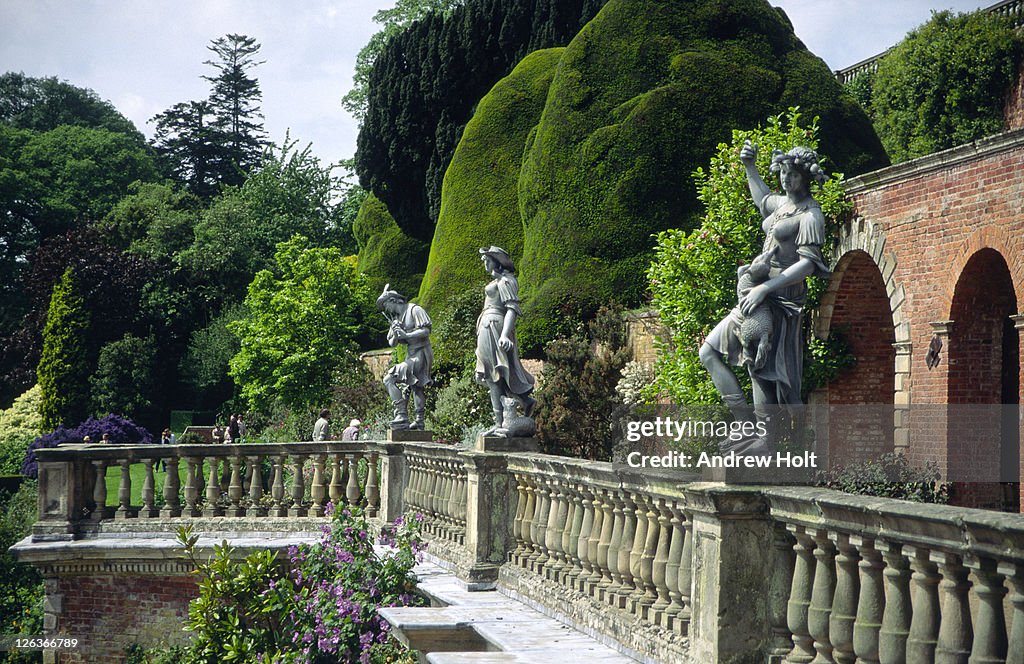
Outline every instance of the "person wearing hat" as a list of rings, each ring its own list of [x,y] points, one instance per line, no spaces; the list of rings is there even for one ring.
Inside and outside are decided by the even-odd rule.
[[[496,425],[484,435],[507,435],[502,398],[513,398],[522,409],[525,417],[531,417],[535,401],[530,395],[534,389],[535,379],[523,366],[518,355],[515,326],[521,312],[518,291],[518,282],[514,274],[514,264],[508,253],[500,247],[493,246],[479,250],[485,269],[494,279],[484,287],[484,307],[477,321],[476,374],[477,380],[488,387]]]
[[[405,296],[391,289],[388,283],[376,303],[389,321],[388,342],[391,348],[403,343],[407,345],[407,354],[405,360],[389,368],[384,377],[383,382],[394,405],[394,419],[389,423],[392,430],[414,429],[421,430],[425,428],[425,387],[432,383],[431,373],[433,358],[431,343],[429,338],[432,322],[426,311],[418,305],[409,302]],[[412,394],[414,405],[414,420],[410,422],[408,410],[408,393]]]
[[[352,419],[349,426],[343,430],[341,438],[342,441],[354,441],[358,440],[360,420],[356,419]]]

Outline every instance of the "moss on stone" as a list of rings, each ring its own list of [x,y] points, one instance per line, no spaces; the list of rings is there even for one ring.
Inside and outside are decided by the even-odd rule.
[[[519,329],[522,345],[537,347],[562,329],[572,316],[589,316],[599,305],[612,299],[633,306],[643,299],[653,233],[671,227],[692,227],[700,215],[691,173],[707,162],[719,143],[729,140],[733,128],[753,127],[789,106],[799,105],[805,116],[821,115],[821,149],[839,170],[854,173],[886,165],[885,154],[865,115],[842,90],[823,61],[809,53],[793,33],[789,20],[765,0],[611,0],[563,51],[537,128],[528,134],[519,181],[519,201],[525,229],[520,277],[526,312]]]
[[[374,292],[379,292],[387,282],[392,288],[411,298],[418,292],[429,246],[403,234],[384,204],[371,194],[366,197],[351,228],[359,248],[357,269],[367,277]]]
[[[480,102],[473,117],[467,125],[444,177],[441,208],[419,297],[420,303],[435,316],[448,306],[460,291],[484,285],[488,278],[482,267],[478,251],[479,247],[497,245],[507,250],[517,263],[523,253],[523,227],[517,199],[517,188],[526,138],[539,120],[551,81],[563,48],[538,50],[527,56],[508,76],[497,83]]]

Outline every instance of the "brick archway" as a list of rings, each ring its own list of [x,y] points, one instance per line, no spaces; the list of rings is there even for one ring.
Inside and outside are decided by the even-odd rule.
[[[958,504],[979,507],[1000,508],[1011,501],[1007,487],[1016,490],[1020,479],[1020,427],[1016,408],[1002,408],[1000,404],[1019,405],[1021,361],[1019,333],[1014,324],[1018,300],[1009,266],[1002,253],[987,245],[968,256],[954,283],[949,304],[947,395],[950,410],[946,438],[947,465],[955,482],[955,499]]]
[[[884,233],[867,219],[859,218],[843,227],[833,263],[833,275],[814,320],[814,333],[823,339],[833,329],[842,330],[858,362],[857,366],[817,395],[814,402],[819,405],[828,405],[827,428],[829,435],[828,464],[834,466],[874,459],[884,453],[906,448],[909,438],[903,420],[894,409],[903,408],[909,403],[909,376],[910,328],[903,318],[904,288],[895,281],[896,259],[892,253],[886,254]]]

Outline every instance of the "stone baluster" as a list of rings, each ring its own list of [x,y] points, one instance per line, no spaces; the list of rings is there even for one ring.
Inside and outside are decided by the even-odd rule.
[[[644,506],[646,510],[647,528],[643,551],[641,558],[640,570],[645,594],[639,599],[639,609],[636,615],[647,620],[651,620],[651,611],[658,599],[657,590],[654,579],[654,570],[660,536],[660,526],[656,509],[655,499],[645,495]]]
[[[325,480],[325,467],[327,458],[325,454],[321,453],[313,457],[313,473],[311,489],[311,505],[309,509],[309,515],[315,517],[322,517],[325,513],[325,504],[327,500],[327,488]]]
[[[343,507],[344,491],[344,485],[342,482],[343,475],[342,466],[345,463],[343,454],[339,452],[331,455],[331,478],[328,490],[328,495],[336,510],[340,511]]]
[[[584,514],[582,486],[577,484],[573,484],[569,486],[570,494],[570,507],[567,531],[567,535],[563,540],[563,547],[566,552],[568,568],[562,580],[563,585],[574,589],[582,571],[582,562],[580,557],[579,542],[583,527]]]
[[[554,581],[561,583],[572,570],[572,553],[569,549],[569,543],[571,539],[573,514],[574,507],[573,502],[573,490],[572,485],[561,479],[560,484],[558,525],[559,523],[558,562]]]
[[[836,584],[835,561],[836,548],[830,540],[828,530],[816,530],[814,535],[815,547],[813,554],[816,561],[812,588],[811,601],[808,610],[808,631],[813,640],[816,653],[813,664],[828,664],[833,661],[832,654],[833,649],[829,632],[829,622]]]
[[[609,496],[612,503],[612,517],[613,527],[607,555],[607,562],[612,583],[607,587],[602,599],[606,602],[613,605],[617,603],[617,598],[622,586],[622,576],[619,570],[618,554],[622,544],[622,534],[624,523],[624,515],[623,510],[624,502],[620,490],[613,490]]]
[[[160,516],[166,518],[178,517],[182,515],[182,509],[179,497],[180,486],[179,469],[179,458],[176,456],[171,456],[166,460],[167,466],[167,472],[165,477],[163,490],[164,506],[160,511]]]
[[[938,592],[940,577],[937,572],[937,566],[930,560],[930,552],[926,549],[915,548],[910,562],[912,571],[911,582],[913,587],[912,600],[912,615],[906,653],[907,661],[913,664],[917,662],[934,662],[940,622],[940,608]]]
[[[829,632],[833,650],[832,656],[838,664],[852,664],[857,660],[854,648],[854,629],[860,588],[858,566],[860,558],[856,547],[851,544],[849,536],[841,533],[834,533],[830,535],[837,551],[835,559],[836,573],[836,582],[829,623]]]
[[[143,518],[150,518],[159,516],[159,510],[155,506],[155,491],[154,472],[153,467],[156,460],[152,459],[146,459],[143,461],[145,468],[145,475],[141,492],[142,506],[139,512],[139,516]]]
[[[235,454],[225,461],[225,463],[230,463],[231,471],[228,492],[229,507],[226,511],[226,515],[232,517],[239,517],[244,516],[246,512],[245,508],[241,504],[241,500],[244,493],[244,489],[242,479],[242,456]]]
[[[431,508],[434,518],[435,534],[448,540],[448,528],[446,510],[449,498],[448,491],[448,476],[444,461],[437,459],[431,459],[430,463],[435,479],[434,487],[431,496]]]
[[[198,504],[199,503],[200,491],[197,479],[201,474],[202,462],[201,458],[191,457],[186,457],[186,484],[184,493],[186,502],[186,515],[192,517],[197,517],[201,515],[202,511]]]
[[[634,534],[631,545],[631,550],[629,555],[630,575],[633,580],[633,591],[628,599],[628,611],[640,617],[643,612],[642,600],[645,594],[642,571],[642,561],[647,540],[648,526],[646,502],[649,498],[642,494],[636,494],[634,498],[634,517],[635,521]]]
[[[668,558],[666,565],[666,580],[669,596],[669,605],[665,610],[660,625],[665,628],[672,630],[679,621],[683,610],[682,597],[679,588],[679,570],[685,536],[682,524],[682,517],[677,503],[674,499],[668,505],[670,522],[670,540]]]
[[[368,470],[366,484],[367,515],[371,517],[377,517],[380,507],[381,495],[379,481],[379,474],[378,470],[379,456],[377,452],[372,452],[368,458]]]
[[[580,483],[579,487],[582,512],[582,521],[576,546],[580,569],[578,576],[574,579],[573,588],[586,593],[586,585],[593,576],[593,561],[591,557],[589,543],[594,531],[595,522],[594,495],[586,485]]]
[[[273,479],[271,485],[272,506],[269,512],[272,517],[283,517],[288,516],[288,500],[286,496],[284,480],[284,468],[286,461],[285,455],[281,455],[273,458]]]
[[[1006,661],[1007,664],[1024,664],[1024,565],[1009,563],[1000,563],[997,569],[1008,581],[1011,589],[1009,600],[1012,606],[1010,622],[1011,624]]]
[[[551,580],[556,580],[562,567],[562,553],[560,549],[565,516],[563,496],[560,480],[554,479],[548,482],[550,503],[547,527],[545,531],[545,547],[548,552],[548,559],[542,572],[545,577]]]
[[[346,500],[349,505],[358,505],[361,501],[361,492],[359,484],[359,466],[362,456],[360,453],[355,453],[350,457],[348,483],[346,487]]]
[[[455,475],[453,463],[448,460],[439,460],[438,463],[442,479],[439,495],[439,511],[445,537],[451,541],[455,541],[455,524],[454,513],[452,508],[455,496],[456,486],[454,479]]]
[[[787,605],[793,582],[795,562],[794,539],[787,531],[785,524],[776,521],[772,530],[772,540],[773,560],[769,590],[769,623],[771,627],[772,635],[767,651],[770,662],[782,662],[793,646],[792,636],[787,623]]]
[[[637,527],[636,505],[632,493],[623,490],[622,497],[623,527],[617,559],[617,564],[621,585],[613,604],[620,608],[626,608],[630,598],[641,583],[639,577],[634,581],[631,565],[632,554]]]
[[[438,521],[437,494],[439,486],[439,477],[437,473],[435,464],[433,459],[424,458],[425,487],[423,501],[425,509],[428,515],[428,526],[431,533],[436,535],[438,532]]]
[[[974,635],[970,658],[971,664],[1004,664],[1008,650],[1006,626],[1004,611],[1004,598],[1007,593],[1003,579],[1003,575],[999,573],[996,560],[972,557],[965,561],[975,576],[974,593],[978,600],[978,605],[974,623]]]
[[[95,521],[100,521],[106,517],[106,509],[107,493],[106,476],[107,464],[105,460],[94,460],[91,462],[95,470],[95,474],[96,478],[93,489],[93,502],[96,503],[90,518]]]
[[[263,487],[262,458],[259,456],[251,456],[246,458],[248,462],[249,490],[249,494],[250,505],[246,513],[252,516],[266,516],[267,512],[265,507],[262,503],[264,492]]]
[[[659,498],[656,505],[657,519],[659,530],[656,553],[653,563],[653,581],[658,598],[652,606],[653,616],[647,619],[659,625],[663,616],[671,603],[667,581],[667,569],[671,537],[671,517],[665,498]]]
[[[872,539],[852,536],[850,540],[853,545],[858,547],[861,559],[859,564],[860,576],[860,587],[857,616],[854,625],[854,650],[859,662],[873,664],[878,662],[878,647],[884,601],[882,582],[882,564],[881,555]]]
[[[609,490],[604,489],[600,491],[601,526],[600,535],[597,545],[597,566],[600,572],[600,577],[593,586],[593,594],[598,600],[603,599],[608,588],[612,583],[609,567],[609,548],[611,542],[614,522],[613,513],[613,506]]]
[[[884,564],[883,581],[885,604],[879,636],[879,659],[882,664],[906,664],[906,646],[910,628],[911,618],[910,574],[908,561],[903,553],[901,544],[880,540],[876,545],[883,555]]]
[[[690,624],[692,616],[692,588],[693,578],[692,574],[693,564],[693,540],[694,536],[692,515],[682,511],[684,537],[683,550],[680,562],[679,577],[679,590],[683,607],[681,615],[682,621],[674,631],[683,635],[688,634]]]
[[[208,517],[215,516],[223,516],[223,509],[220,504],[221,499],[218,470],[220,460],[215,457],[208,457],[207,460],[209,471],[206,489],[206,503],[203,514]]]
[[[295,454],[291,456],[292,479],[291,494],[291,504],[287,515],[290,517],[303,517],[307,515],[308,511],[304,504],[305,498],[305,487],[304,468],[307,455],[301,454]]]
[[[546,538],[547,524],[550,514],[550,499],[545,480],[538,477],[536,483],[535,491],[537,496],[537,510],[534,525],[533,540],[535,544],[535,550],[530,557],[529,570],[542,574],[543,566],[549,557],[546,545]]]
[[[526,512],[528,498],[524,475],[517,473],[513,473],[513,477],[515,481],[517,497],[516,508],[516,512],[513,522],[513,533],[516,544],[515,548],[509,552],[509,561],[518,565],[520,558],[526,549],[527,545],[523,535],[523,523]]]
[[[119,461],[121,469],[121,475],[118,494],[119,506],[115,512],[115,519],[120,520],[135,516],[130,506],[132,484],[130,473],[130,460],[124,459]]]
[[[536,542],[534,538],[536,530],[535,525],[537,517],[537,504],[536,479],[530,476],[523,476],[524,488],[526,495],[526,505],[522,525],[521,536],[524,542],[524,549],[518,560],[518,565],[525,569],[529,569],[530,558],[536,552]]]
[[[932,552],[932,560],[938,564],[938,569],[942,579],[939,586],[941,601],[941,615],[939,631],[935,654],[935,663],[940,664],[967,664],[970,654],[973,635],[969,602],[969,592],[968,571],[963,565],[960,557],[952,553]]]
[[[795,554],[795,563],[791,588],[787,605],[787,626],[792,636],[793,647],[787,655],[785,661],[794,664],[806,664],[812,661],[816,653],[813,647],[813,640],[808,630],[808,617],[812,594],[814,562],[813,552],[815,545],[813,538],[800,526],[788,525],[788,529],[797,541],[793,547]]]

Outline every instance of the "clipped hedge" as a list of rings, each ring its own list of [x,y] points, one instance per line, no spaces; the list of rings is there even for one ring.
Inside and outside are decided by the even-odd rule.
[[[712,155],[719,143],[728,140],[734,127],[752,126],[765,117],[797,104],[807,116],[821,116],[821,126],[830,128],[820,140],[838,170],[853,174],[888,164],[885,153],[865,114],[843,90],[823,61],[806,51],[784,14],[763,0],[737,0],[728,4],[711,0],[611,0],[563,51],[538,125],[528,138],[518,185],[525,230],[520,280],[526,313],[519,330],[521,344],[535,348],[562,331],[573,317],[592,315],[600,303],[615,300],[633,306],[642,300],[646,286],[644,274],[651,258],[652,234],[671,227],[693,228],[701,215],[691,174]]]
[[[353,234],[359,247],[357,270],[367,276],[372,292],[379,293],[386,282],[409,298],[419,291],[429,246],[404,234],[399,228],[383,203],[370,193],[361,206],[352,227]]]
[[[482,267],[478,251],[479,247],[496,245],[506,249],[516,262],[523,254],[523,227],[518,205],[517,188],[524,147],[528,136],[539,120],[556,67],[564,48],[539,50],[525,57],[510,75],[498,82],[480,102],[474,115],[466,127],[444,178],[441,207],[420,292],[419,302],[434,315],[447,308],[460,290],[484,285],[489,279]]]

